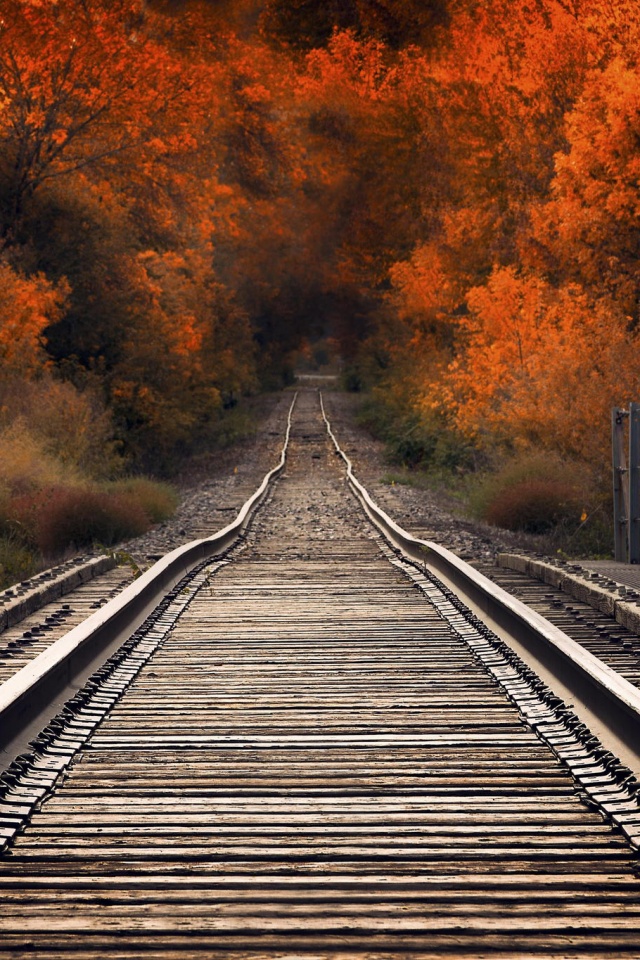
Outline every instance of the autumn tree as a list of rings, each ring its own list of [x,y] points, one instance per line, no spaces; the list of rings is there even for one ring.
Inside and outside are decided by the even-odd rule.
[[[127,438],[128,448],[141,460],[155,467],[165,467],[178,451],[188,452],[214,422],[219,411],[251,385],[254,373],[251,329],[246,318],[229,300],[223,287],[215,281],[204,259],[195,251],[185,251],[181,254],[146,251],[128,263],[128,281],[130,320],[121,345],[121,357],[106,379],[117,423]]]
[[[410,44],[428,43],[434,30],[448,22],[448,3],[444,0],[403,0],[333,0],[320,4],[307,0],[266,0],[261,21],[264,32],[270,39],[298,50],[308,50],[325,46],[335,31],[350,30],[360,38],[380,40],[396,50]]]
[[[52,4],[34,4],[21,0],[9,0],[3,7],[0,28],[0,94],[3,106],[0,116],[0,196],[2,200],[2,235],[6,242],[15,240],[28,201],[46,184],[61,180],[78,171],[113,161],[153,137],[160,117],[184,89],[184,78],[160,45],[145,31],[143,5],[135,0],[118,0],[114,3],[93,2],[87,5],[65,0]]]
[[[427,407],[442,404],[455,413],[459,426],[482,446],[504,443],[513,449],[550,449],[569,457],[596,463],[609,442],[609,409],[635,388],[640,372],[637,336],[629,334],[619,307],[609,299],[592,300],[579,286],[568,284],[558,289],[536,275],[519,275],[512,267],[496,270],[485,286],[468,291],[469,314],[460,321],[458,351],[437,391],[432,384],[424,384],[423,402]]]
[[[0,259],[0,289],[2,293],[0,300],[0,378],[5,380],[18,376],[28,379],[35,377],[47,366],[44,332],[46,327],[61,316],[68,291],[67,285],[63,282],[57,285],[51,284],[43,274],[28,277],[15,270],[6,259]]]
[[[640,284],[637,266],[638,11],[630,0],[434,0],[428,3],[370,0],[320,4],[297,0],[147,0],[58,0],[53,4],[6,0],[0,26],[0,151],[1,283],[11,303],[6,330],[22,315],[32,365],[52,363],[65,376],[99,383],[131,453],[146,464],[194,445],[241,392],[285,377],[297,347],[318,335],[333,334],[397,409],[439,430],[445,415],[470,444],[507,450],[548,443],[570,456],[598,456],[586,428],[590,414],[634,388],[636,338]],[[31,312],[14,312],[31,297]]]
[[[638,69],[629,67],[617,58],[602,73],[596,72],[586,85],[580,101],[567,116],[567,150],[558,154],[549,198],[534,209],[535,236],[541,247],[541,261],[553,276],[578,282],[594,293],[603,292],[614,299],[636,326],[639,318],[640,274],[637,253],[640,236],[640,210],[637,193],[640,164],[637,147],[640,134],[640,93]]]

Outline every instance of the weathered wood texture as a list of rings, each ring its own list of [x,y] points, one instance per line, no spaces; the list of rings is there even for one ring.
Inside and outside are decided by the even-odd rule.
[[[116,567],[103,571],[100,575],[73,589],[72,596],[61,597],[24,616],[18,624],[7,627],[0,637],[0,683],[6,680],[45,650],[56,640],[85,619],[114,596],[121,592],[134,577],[131,568]]]
[[[475,563],[476,567],[505,589],[525,602],[636,686],[640,686],[640,636],[631,631],[632,623],[627,630],[620,619],[613,620],[614,607],[631,608],[631,603],[615,598],[611,591],[588,583],[585,578],[564,575],[561,569],[537,560],[527,559],[522,571],[510,568],[505,560],[509,555],[503,555],[498,566],[486,563]],[[532,574],[552,571],[557,587],[541,580],[532,580]],[[640,617],[640,608],[634,604],[635,616]],[[514,563],[525,558],[515,556],[509,559]],[[617,614],[619,619],[624,614],[623,610]],[[600,603],[600,609],[594,607],[594,603]],[[568,587],[575,591],[572,596]]]
[[[470,653],[410,581],[389,563],[345,488],[339,465],[325,440],[313,391],[300,396],[288,469],[241,550],[195,598],[164,643],[90,738],[65,779],[0,864],[0,951],[11,957],[129,958],[139,952],[146,957],[319,958],[481,957],[612,958],[640,955],[640,883],[634,876],[635,854],[580,798],[572,780]]]

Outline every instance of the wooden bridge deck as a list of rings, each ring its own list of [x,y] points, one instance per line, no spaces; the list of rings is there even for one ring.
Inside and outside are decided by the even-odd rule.
[[[0,954],[52,958],[209,957],[598,957],[636,956],[640,945],[640,885],[633,872],[636,857],[621,837],[581,802],[576,785],[467,647],[405,575],[391,564],[348,493],[309,393],[301,398],[287,470],[244,544],[200,587],[147,662],[131,667],[123,696],[96,693],[96,726],[62,738],[58,750],[75,755],[71,767],[0,864]]]

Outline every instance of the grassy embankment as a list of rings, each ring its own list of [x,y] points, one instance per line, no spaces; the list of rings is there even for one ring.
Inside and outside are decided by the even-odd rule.
[[[92,547],[107,547],[142,533],[174,512],[178,501],[177,492],[168,484],[143,477],[126,475],[126,464],[119,455],[108,416],[94,396],[78,392],[70,385],[45,377],[37,381],[4,383],[0,400],[0,589],[29,576],[37,571],[78,551]]]
[[[571,557],[607,557],[611,555],[613,543],[611,491],[609,463],[597,467],[562,457],[557,453],[544,450],[507,450],[497,445],[492,449],[480,449],[441,419],[420,418],[415,413],[394,408],[368,393],[359,405],[359,421],[386,444],[390,470],[385,479],[390,483],[403,483],[430,489],[445,495],[456,512],[500,528],[528,535],[527,541],[544,554]]]
[[[110,411],[91,390],[82,391],[45,373],[36,380],[13,379],[0,382],[0,590],[85,549],[103,550],[146,532],[151,526],[172,517],[180,500],[175,484],[140,474],[134,459],[122,455],[122,442],[116,438]],[[173,477],[188,475],[191,479],[211,474],[212,459],[219,464],[221,449],[232,448],[254,434],[267,406],[263,396],[248,397],[221,413],[190,447],[163,462],[164,472]]]

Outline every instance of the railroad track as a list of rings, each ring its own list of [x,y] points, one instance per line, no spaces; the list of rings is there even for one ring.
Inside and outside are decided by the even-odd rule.
[[[0,828],[6,848],[0,862],[0,951],[11,957],[81,958],[182,957],[483,957],[610,958],[640,955],[640,881],[637,876],[640,817],[634,777],[638,690],[572,647],[569,639],[494,590],[481,601],[482,577],[436,546],[413,541],[378,512],[346,468],[326,428],[316,391],[302,390],[296,403],[287,454],[258,497],[262,504],[215,537],[181,549],[92,615],[95,622],[72,629],[82,649],[91,678],[9,767],[0,804]],[[0,686],[0,716],[31,729],[41,718],[23,672]],[[83,677],[81,668],[49,653],[50,683],[46,681],[47,651],[27,666],[51,704],[61,697],[50,688]],[[126,642],[97,670],[87,651],[95,629],[107,654],[124,633]],[[578,715],[546,683],[557,667],[559,689],[572,691]],[[497,633],[513,630],[518,615],[524,618],[513,639],[515,654]],[[600,729],[602,744],[580,720],[584,709]],[[545,679],[539,679],[524,658],[538,662]],[[473,611],[483,604],[490,628]],[[377,523],[373,527],[352,491]]]

